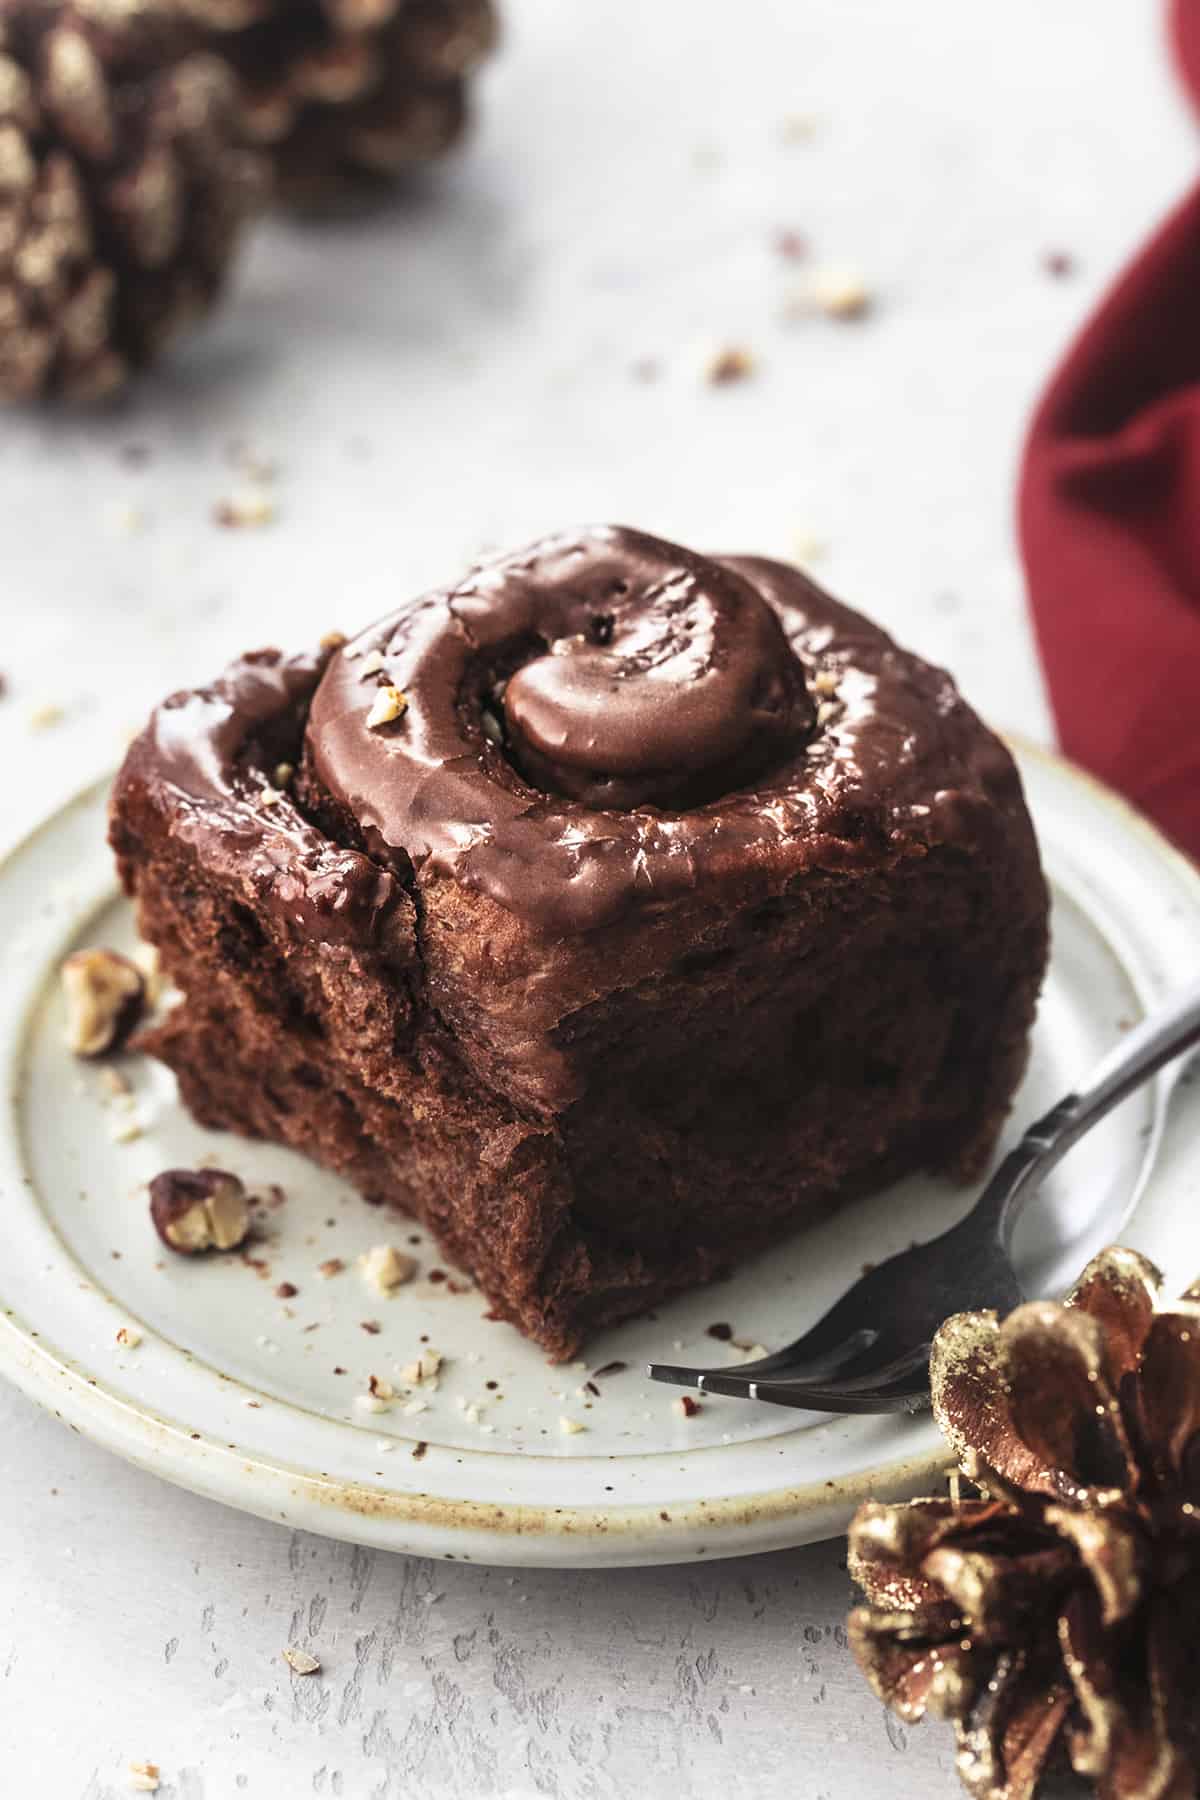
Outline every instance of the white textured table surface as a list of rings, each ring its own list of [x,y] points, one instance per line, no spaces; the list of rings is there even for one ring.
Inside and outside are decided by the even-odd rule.
[[[1047,736],[1010,534],[1012,476],[1022,422],[1054,356],[1105,280],[1191,175],[1195,141],[1157,40],[1154,7],[1012,0],[1000,24],[953,0],[765,0],[736,10],[718,0],[509,0],[508,47],[484,83],[484,122],[466,157],[381,217],[319,228],[273,225],[260,236],[221,318],[118,416],[86,423],[8,418],[1,426],[0,840],[7,842],[119,754],[124,733],[166,688],[206,675],[241,647],[358,625],[475,553],[577,519],[617,518],[705,545],[789,554],[800,537],[826,545],[817,575],[956,671],[972,699],[996,721]],[[288,1533],[183,1495],[114,1462],[5,1391],[0,1394],[0,1757],[6,1794],[94,1800],[126,1792],[131,1757],[161,1764],[164,1796],[527,1796],[918,1797],[954,1792],[946,1734],[888,1724],[851,1669],[840,1625],[849,1598],[839,1545],[722,1566],[607,1575],[513,1574],[387,1558]],[[772,250],[785,228],[811,240],[814,264],[853,264],[875,292],[874,316],[858,325],[780,317],[808,271]],[[216,530],[211,509],[235,484],[228,447],[238,437],[280,462],[277,524],[257,533]],[[700,379],[706,345],[745,345],[760,363],[754,380],[718,389]],[[308,1683],[289,1677],[278,1652],[297,1637],[318,1645],[326,1670]],[[1041,257],[1061,249],[1078,259],[1070,279],[1047,276]],[[65,709],[60,725],[34,734],[29,715],[49,702]],[[785,142],[797,114],[815,123],[809,142]]]

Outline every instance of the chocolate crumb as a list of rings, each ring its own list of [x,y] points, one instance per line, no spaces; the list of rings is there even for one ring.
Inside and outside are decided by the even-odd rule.
[[[1045,272],[1054,279],[1066,279],[1073,275],[1077,268],[1076,258],[1069,252],[1060,249],[1044,252],[1042,259],[1042,266]]]
[[[774,242],[775,251],[781,257],[790,261],[803,260],[809,253],[809,242],[803,234],[793,229],[785,229],[777,232]]]
[[[275,1288],[275,1297],[284,1300],[296,1297],[300,1291],[292,1282],[283,1281]]]
[[[716,1322],[707,1328],[706,1335],[720,1342],[728,1342],[732,1340],[733,1334],[733,1329],[731,1325],[725,1322]]]
[[[441,1284],[448,1280],[447,1272],[439,1268],[434,1268],[429,1272],[428,1279],[431,1284]]]
[[[596,1397],[601,1397],[601,1391],[594,1381],[590,1379],[583,1384],[585,1391]]]
[[[697,1415],[702,1409],[700,1403],[687,1394],[679,1395],[675,1405],[684,1417],[689,1419]]]
[[[379,1322],[374,1320],[364,1320],[360,1322],[360,1328],[369,1335],[379,1335],[382,1328]]]
[[[594,1371],[594,1378],[598,1380],[624,1372],[628,1366],[624,1361],[617,1360],[608,1363],[602,1367]]]
[[[412,1452],[412,1459],[416,1461],[422,1460],[425,1456],[428,1449],[428,1443],[424,1441],[418,1441],[414,1446]]]

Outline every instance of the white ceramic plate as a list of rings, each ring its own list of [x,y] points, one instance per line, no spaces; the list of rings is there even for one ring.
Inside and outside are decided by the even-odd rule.
[[[128,1459],[192,1490],[295,1526],[401,1551],[512,1564],[613,1565],[732,1555],[798,1544],[840,1531],[860,1499],[914,1491],[934,1480],[947,1459],[930,1420],[825,1420],[731,1400],[708,1400],[693,1419],[639,1371],[648,1358],[717,1363],[729,1352],[705,1333],[722,1321],[744,1342],[773,1346],[795,1335],[859,1273],[861,1267],[949,1224],[971,1196],[925,1180],[862,1203],[720,1284],[595,1340],[584,1365],[553,1369],[506,1325],[487,1321],[479,1293],[432,1276],[440,1260],[418,1229],[367,1207],[341,1183],[289,1153],[198,1130],[178,1105],[170,1077],[147,1059],[123,1059],[133,1103],[115,1100],[102,1069],[77,1063],[64,1049],[56,967],[76,944],[131,945],[129,909],[117,899],[104,837],[104,790],[95,788],[48,822],[0,870],[0,964],[5,1002],[0,1044],[8,1118],[0,1137],[0,1369],[66,1421]],[[1054,892],[1054,951],[1031,1063],[1010,1134],[1066,1091],[1129,1023],[1200,966],[1200,876],[1119,801],[1061,761],[1023,751],[1022,765]],[[1061,1289],[1097,1248],[1121,1234],[1182,1282],[1200,1272],[1200,1085],[1184,1080],[1145,1089],[1085,1141],[1058,1171],[1018,1245],[1030,1291]],[[148,1222],[145,1183],[161,1169],[205,1160],[233,1169],[257,1188],[281,1184],[287,1203],[269,1211],[254,1258],[179,1259],[164,1253]],[[372,1415],[355,1403],[373,1373],[405,1389],[399,1373],[426,1341],[445,1356],[438,1387]],[[381,1240],[412,1250],[422,1273],[389,1300],[369,1292],[354,1267],[356,1255]],[[143,1334],[134,1349],[117,1343],[123,1325]],[[322,1278],[318,1266],[335,1256],[345,1271]],[[274,1291],[288,1281],[299,1291],[285,1302]]]

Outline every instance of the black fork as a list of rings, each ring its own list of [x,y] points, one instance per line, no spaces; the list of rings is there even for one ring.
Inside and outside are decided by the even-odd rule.
[[[741,1368],[696,1369],[652,1362],[646,1371],[653,1379],[717,1394],[761,1400],[802,1409],[843,1413],[917,1412],[928,1404],[928,1366],[933,1337],[949,1315],[964,1310],[993,1309],[1003,1317],[1024,1299],[1010,1256],[1011,1237],[1022,1209],[1048,1174],[1084,1133],[1164,1065],[1200,1041],[1200,985],[1182,990],[1167,1006],[1130,1032],[1101,1063],[1090,1080],[1035,1123],[1000,1165],[967,1218],[937,1238],[892,1257],[865,1274],[810,1330],[785,1348]]]

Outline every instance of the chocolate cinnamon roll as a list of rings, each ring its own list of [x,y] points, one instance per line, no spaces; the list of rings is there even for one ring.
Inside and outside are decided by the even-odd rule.
[[[985,1162],[1021,1071],[1046,953],[1046,893],[1012,757],[960,698],[952,682],[786,565],[752,557],[704,557],[631,530],[608,527],[547,539],[404,607],[355,639],[297,659],[266,651],[242,660],[213,685],[168,699],[131,749],[114,794],[111,837],[142,924],[186,998],[151,1039],[201,1121],[297,1145],[349,1176],[367,1196],[421,1217],[502,1314],[556,1356],[571,1356],[589,1332],[711,1277],[839,1203],[922,1167],[965,1179]]]

